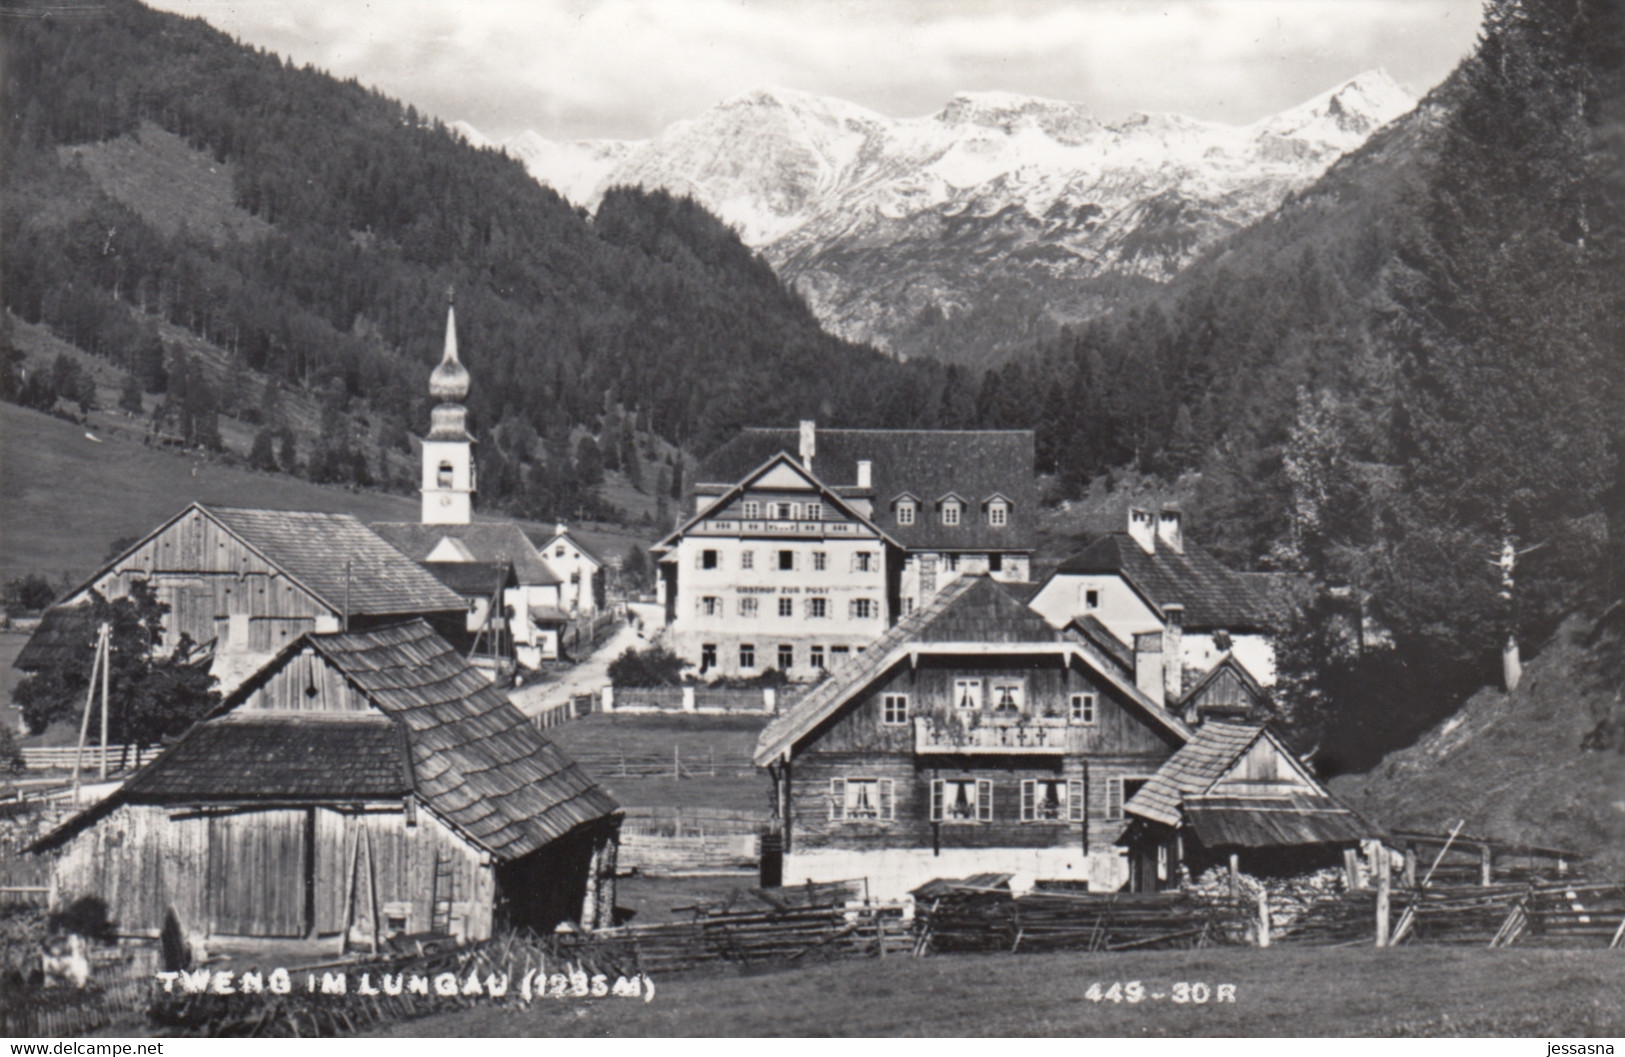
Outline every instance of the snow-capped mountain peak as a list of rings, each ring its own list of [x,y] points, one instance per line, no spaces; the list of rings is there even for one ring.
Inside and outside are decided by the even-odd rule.
[[[502,143],[536,178],[590,209],[611,185],[634,184],[692,195],[728,222],[799,289],[826,324],[846,336],[902,351],[932,351],[945,323],[972,317],[997,300],[1007,317],[1012,298],[1033,302],[1033,314],[1073,322],[1101,310],[1103,280],[1165,281],[1189,263],[1206,245],[1263,215],[1416,102],[1384,72],[1374,69],[1275,115],[1241,127],[1169,113],[1138,113],[1104,124],[1080,104],[1003,92],[962,92],[928,116],[895,120],[853,103],[777,86],[751,88],[644,141],[553,142],[528,132]],[[484,141],[475,129],[458,124],[471,143]]]

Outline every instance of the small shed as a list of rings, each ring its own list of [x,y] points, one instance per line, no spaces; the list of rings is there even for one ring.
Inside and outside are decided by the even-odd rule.
[[[1210,719],[1124,805],[1130,823],[1117,842],[1129,848],[1131,889],[1155,892],[1176,882],[1177,864],[1185,863],[1194,875],[1235,857],[1250,873],[1288,875],[1337,864],[1363,840],[1381,838],[1382,831],[1334,798],[1268,727]]]
[[[620,810],[611,798],[424,621],[356,632],[304,635],[231,693],[218,708],[113,794],[37,842],[34,851],[60,850],[51,886],[54,906],[97,895],[123,934],[155,935],[171,909],[189,934],[310,939],[435,932],[470,940],[488,938],[500,922],[549,929],[566,920],[591,928],[611,922]]]

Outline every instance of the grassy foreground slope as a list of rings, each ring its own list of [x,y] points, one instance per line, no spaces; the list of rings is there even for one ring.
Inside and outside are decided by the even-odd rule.
[[[1444,831],[1465,818],[1465,833],[1510,841],[1560,847],[1592,857],[1594,868],[1618,876],[1625,873],[1625,755],[1613,748],[1583,749],[1582,743],[1616,707],[1620,690],[1590,670],[1585,621],[1569,620],[1527,668],[1519,688],[1509,695],[1491,687],[1478,691],[1462,708],[1410,747],[1392,754],[1369,773],[1340,776],[1330,783],[1335,793],[1389,827]]]
[[[528,1009],[478,1008],[399,1024],[389,1033],[407,1036],[1024,1036],[1532,1036],[1609,1038],[1625,1032],[1625,1010],[1617,1000],[1625,981],[1625,961],[1614,951],[1399,949],[1221,949],[1198,951],[1030,954],[844,961],[761,975],[657,980],[654,1000],[541,1000]],[[1135,1004],[1087,1001],[1087,988],[1137,980],[1165,998]],[[1170,999],[1175,982],[1236,985],[1234,1003],[1176,1004]]]

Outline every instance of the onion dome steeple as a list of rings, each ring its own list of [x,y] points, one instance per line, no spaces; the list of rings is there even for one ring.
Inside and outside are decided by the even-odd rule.
[[[430,380],[430,396],[442,402],[431,411],[430,439],[443,440],[456,440],[469,439],[466,428],[466,410],[459,401],[465,399],[469,391],[470,379],[468,370],[459,362],[454,307],[448,303],[448,317],[443,359],[433,371]]]

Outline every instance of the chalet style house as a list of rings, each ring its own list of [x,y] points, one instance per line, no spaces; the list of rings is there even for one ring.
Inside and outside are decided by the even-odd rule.
[[[187,935],[282,938],[334,945],[385,939],[396,933],[437,933],[468,941],[487,939],[500,922],[546,930],[566,921],[590,928],[612,923],[619,806],[423,621],[365,630],[301,635],[225,698],[218,708],[106,798],[71,818],[33,845],[34,852],[61,849],[53,865],[53,907],[89,894],[101,898],[124,935],[157,935],[171,911]]]
[[[178,645],[182,633],[213,654],[211,670],[226,692],[307,632],[353,631],[421,616],[454,643],[468,645],[467,601],[350,515],[232,508],[192,503],[112,560],[48,611],[14,665],[27,671],[61,658],[63,650],[88,652],[95,637],[88,604],[94,592],[111,601],[127,597],[134,581],[145,581],[168,608],[161,647],[166,654]]]
[[[867,877],[871,894],[896,897],[930,880],[1001,871],[1087,883],[1093,890],[1116,891],[1127,879],[1127,861],[1115,843],[1124,827],[1123,806],[1190,737],[1188,725],[1161,705],[1161,669],[1144,680],[1157,692],[1148,694],[1084,639],[1055,629],[999,583],[985,576],[968,576],[947,586],[763,729],[754,758],[771,776],[783,839],[785,884]]]
[[[786,884],[866,878],[871,896],[895,899],[931,880],[1001,871],[1026,880],[1065,880],[1101,892],[1131,886],[1151,891],[1172,883],[1182,856],[1228,853],[1238,817],[1249,822],[1250,855],[1304,840],[1318,845],[1346,838],[1345,830],[1301,824],[1283,833],[1281,821],[1341,810],[1296,760],[1263,759],[1282,747],[1240,711],[1191,709],[1191,723],[1168,706],[1160,634],[1141,633],[1125,666],[1075,628],[1057,629],[1021,600],[1021,588],[976,575],[958,579],[839,668],[763,730],[754,758],[773,780],[775,818],[783,844],[782,876]],[[1232,830],[1185,843],[1184,793],[1252,798],[1232,806]],[[1146,812],[1137,826],[1131,806]]]
[[[597,612],[602,594],[602,561],[578,541],[562,523],[544,548],[537,548],[519,526],[505,522],[474,522],[472,518],[477,482],[472,436],[468,430],[464,404],[470,385],[469,373],[459,358],[454,309],[449,307],[443,357],[431,374],[429,392],[439,402],[431,413],[431,430],[422,443],[421,522],[375,522],[371,528],[410,558],[423,564],[465,563],[510,564],[516,581],[504,589],[498,620],[503,619],[518,663],[528,668],[559,657],[560,634],[571,620]]]
[[[1027,580],[1037,532],[1031,431],[821,430],[805,421],[798,430],[748,429],[713,453],[697,475],[695,515],[654,547],[672,648],[706,675],[751,676],[775,667],[798,681],[811,679],[863,649],[902,616],[914,611],[962,575],[980,574],[1015,583]]]
[[[1185,540],[1180,511],[1132,509],[1127,531],[1110,533],[1061,563],[1039,586],[1030,604],[1057,628],[1079,622],[1086,632],[1103,632],[1130,647],[1138,634],[1163,634],[1170,654],[1180,659],[1167,667],[1169,697],[1182,697],[1199,681],[1204,681],[1203,694],[1210,699],[1253,700],[1275,681],[1273,631],[1276,621],[1269,599],[1253,586],[1252,579],[1229,570],[1199,546]]]

